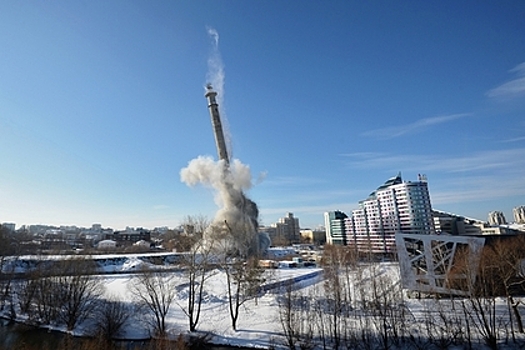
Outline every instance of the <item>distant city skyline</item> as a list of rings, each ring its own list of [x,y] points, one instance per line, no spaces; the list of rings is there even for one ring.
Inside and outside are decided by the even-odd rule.
[[[250,167],[252,187],[246,193],[259,207],[261,224],[270,225],[291,211],[305,229],[324,224],[323,212],[338,210],[349,213],[380,183],[400,172],[408,180],[426,173],[433,208],[486,221],[489,212],[500,211],[512,222],[514,208],[525,204],[525,38],[525,2],[405,2],[401,3],[341,2],[224,1],[211,4],[202,0],[150,3],[135,0],[124,2],[92,1],[85,3],[60,0],[52,2],[0,2],[0,11],[0,161],[0,222],[14,222],[18,226],[36,224],[90,226],[95,223],[118,230],[127,226],[149,228],[179,225],[186,216],[203,215],[213,218],[218,208],[213,190],[203,186],[189,187],[180,180],[180,171],[198,156],[217,158],[205,93],[210,60],[219,60],[224,87],[220,93],[223,123],[231,157]]]

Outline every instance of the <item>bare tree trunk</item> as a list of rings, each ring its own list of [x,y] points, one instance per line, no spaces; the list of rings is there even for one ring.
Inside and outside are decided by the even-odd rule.
[[[116,297],[112,297],[103,301],[96,313],[96,323],[97,335],[101,338],[107,341],[111,341],[123,328],[132,313],[124,304],[116,299]]]
[[[234,253],[228,254],[227,249],[223,249],[224,258],[222,262],[222,267],[226,276],[230,316],[233,331],[236,331],[240,312],[240,307],[248,301],[255,298],[259,292],[260,285],[264,282],[263,275],[264,271],[259,265],[259,257],[256,255],[249,257],[245,255],[251,250],[253,242],[240,239],[240,241],[236,243],[238,251]],[[253,229],[250,222],[228,223],[225,222],[226,228],[231,237],[242,237],[244,232]]]
[[[138,282],[130,287],[130,289],[136,300],[148,311],[152,321],[152,325],[157,336],[162,337],[166,336],[166,317],[174,300],[176,295],[176,291],[173,279],[173,275],[169,274],[165,274],[144,269],[138,277]]]
[[[523,322],[518,307],[520,303],[519,301],[514,301],[513,297],[511,296],[509,296],[510,300],[509,300],[513,311],[515,316],[518,327],[518,331],[521,333],[525,333],[523,325]]]
[[[284,294],[279,300],[279,317],[283,332],[286,340],[286,344],[290,350],[296,349],[295,344],[297,337],[295,333],[295,319],[293,316],[293,301],[292,288],[290,283],[285,287],[286,289]]]
[[[12,285],[14,274],[16,261],[20,253],[19,245],[12,232],[2,225],[0,223],[0,310],[4,309],[4,307],[9,307],[9,315],[13,320],[16,316],[15,309],[13,304]]]
[[[59,271],[62,275],[55,277],[59,287],[62,304],[59,311],[59,317],[66,325],[68,330],[74,329],[77,323],[87,318],[93,311],[96,305],[95,301],[102,292],[102,285],[99,279],[90,276],[95,268],[94,262],[87,258],[64,260],[58,267]]]
[[[204,245],[202,239],[194,243],[194,244],[187,256],[183,259],[182,264],[184,269],[184,273],[188,278],[189,282],[187,288],[188,294],[188,298],[186,306],[178,305],[188,318],[190,332],[194,332],[197,328],[200,318],[205,282],[212,274],[210,273],[209,260],[210,247]]]

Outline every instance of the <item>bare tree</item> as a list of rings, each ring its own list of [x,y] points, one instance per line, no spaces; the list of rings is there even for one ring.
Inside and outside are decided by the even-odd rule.
[[[460,281],[466,285],[461,288],[468,291],[468,296],[466,302],[462,304],[464,313],[471,331],[476,331],[490,349],[498,349],[499,333],[503,320],[497,309],[497,297],[502,288],[501,282],[499,279],[497,266],[499,263],[492,249],[485,246],[482,251],[476,280],[466,279]],[[468,254],[463,254],[458,257],[454,272],[468,276],[473,274],[471,270],[473,268],[468,259]]]
[[[45,324],[50,324],[57,321],[59,310],[61,306],[60,288],[55,278],[47,275],[48,274],[41,270],[35,273],[36,278],[33,282],[36,284],[35,301],[36,314],[41,322]]]
[[[12,234],[8,229],[1,225],[0,226],[0,310],[4,309],[7,305],[10,308],[9,313],[12,318],[16,316],[13,302],[12,301],[12,283],[14,276],[15,265],[18,258],[19,251],[17,243]]]
[[[294,310],[294,296],[292,293],[292,284],[287,284],[285,288],[285,293],[279,299],[279,320],[281,324],[284,334],[286,340],[286,344],[290,350],[295,350],[297,341],[298,333],[296,329],[297,323],[297,316]]]
[[[286,344],[290,350],[294,350],[298,348],[302,350],[314,349],[314,329],[313,314],[310,307],[310,298],[297,291],[294,291],[292,283],[287,283],[284,289],[284,293],[278,298],[279,306],[279,319],[285,336]]]
[[[263,269],[259,267],[258,259],[254,257],[249,259],[246,262],[239,259],[237,260],[231,260],[224,265],[224,270],[227,281],[227,288],[229,305],[229,309],[232,327],[233,330],[237,331],[237,324],[240,313],[240,307],[246,303],[249,300],[256,298],[260,286],[263,282],[262,274],[265,273]]]
[[[176,295],[176,291],[173,274],[153,271],[145,267],[132,281],[137,281],[129,287],[137,302],[148,311],[151,318],[151,324],[157,336],[162,337],[166,336],[166,325],[165,320]]]
[[[131,309],[123,303],[117,300],[117,297],[113,296],[108,299],[104,299],[99,306],[97,310],[95,326],[97,335],[103,339],[109,341],[119,334],[128,320],[131,314]]]
[[[58,295],[52,292],[52,287],[53,283],[49,277],[49,268],[46,268],[46,264],[39,262],[27,272],[25,278],[19,281],[17,285],[17,297],[21,313],[26,315],[29,321],[37,323],[43,322],[48,324],[57,319],[58,315],[57,309],[59,304],[58,299]]]
[[[324,306],[326,313],[327,334],[329,335],[331,344],[334,349],[338,349],[344,346],[346,339],[350,337],[348,324],[348,320],[352,306],[351,270],[355,267],[356,263],[355,256],[352,250],[347,249],[347,247],[329,245],[325,248],[325,252],[323,257],[324,291]]]
[[[256,298],[260,286],[264,281],[263,275],[264,269],[259,266],[259,257],[255,247],[259,243],[253,240],[253,225],[249,221],[230,223],[225,221],[223,227],[214,227],[213,237],[215,246],[214,250],[220,252],[221,265],[226,277],[226,283],[228,295],[229,311],[233,330],[237,330],[237,324],[240,313],[240,307],[250,300]]]
[[[309,313],[311,321],[313,325],[315,336],[317,336],[319,339],[323,349],[327,349],[329,345],[327,341],[326,321],[324,304],[319,297],[320,292],[315,286],[311,292],[310,300],[311,298]]]
[[[83,258],[77,258],[62,260],[56,269],[60,274],[50,277],[55,285],[55,290],[59,297],[60,304],[59,317],[66,325],[68,330],[74,329],[77,323],[82,321],[92,314],[95,309],[96,303],[96,299],[101,295],[103,288],[101,280],[92,274],[96,268],[95,263],[87,257]]]
[[[211,223],[210,219],[206,216],[202,215],[187,215],[183,220],[181,225],[184,231],[184,234],[191,237],[195,237],[195,240],[198,240],[204,236],[204,232],[207,230]]]
[[[525,277],[521,269],[521,264],[525,256],[525,236],[521,235],[504,240],[498,240],[488,247],[494,257],[496,272],[494,277],[500,279],[503,291],[502,295],[505,295],[509,311],[509,318],[515,320],[519,333],[525,333],[522,318],[518,308],[520,304],[520,299],[514,299],[515,295],[522,295],[525,291]],[[514,324],[511,320],[510,324],[513,340],[516,340],[515,335]]]
[[[370,275],[370,299],[367,301],[368,309],[378,332],[378,338],[381,348],[386,349],[390,348],[394,345],[398,345],[403,336],[406,332],[405,328],[407,313],[404,304],[403,294],[401,288],[393,281],[391,277],[383,273],[379,270],[377,265],[372,265],[369,267]]]
[[[64,323],[69,331],[74,329],[77,324],[91,315],[95,309],[97,300],[103,290],[102,281],[93,275],[96,264],[88,257],[76,257],[57,261],[40,261],[33,270],[28,274],[27,279],[21,282],[18,289],[18,299],[20,310],[28,315],[30,319],[47,324],[58,322]]]
[[[193,239],[193,245],[189,248],[187,253],[183,257],[181,263],[184,270],[184,274],[188,279],[186,286],[188,293],[187,305],[178,305],[188,318],[190,331],[194,332],[199,322],[204,291],[205,281],[212,276],[210,264],[210,256],[213,246],[212,241],[204,242],[204,231],[210,226],[210,222],[204,217],[187,217],[186,222],[182,226],[191,231]]]
[[[517,335],[521,335],[521,342],[523,337],[523,327],[521,315],[518,309],[520,303],[514,300],[514,294],[522,295],[524,289],[525,279],[522,274],[520,264],[525,256],[524,237],[512,237],[507,239],[501,238],[485,246],[482,252],[476,282],[468,286],[469,293],[467,314],[473,327],[481,336],[486,345],[492,349],[498,348],[498,342],[503,340],[508,341],[509,333],[514,343],[518,343]],[[505,312],[501,310],[497,301],[499,297],[505,297],[507,301],[507,314],[509,318],[505,317]],[[469,266],[463,261],[461,267]],[[517,325],[518,331],[514,330]]]
[[[25,278],[27,279],[21,280],[18,284],[18,288],[17,293],[20,310],[22,313],[32,316],[32,304],[36,297],[38,289],[38,283],[31,277]]]
[[[188,215],[183,220],[181,225],[183,230],[182,232],[169,231],[165,234],[165,238],[167,246],[180,252],[186,252],[191,250],[195,243],[203,239],[204,233],[210,224],[210,220],[205,215],[200,215],[192,216]]]
[[[339,274],[339,268],[338,263],[332,263],[323,267],[325,280],[324,279],[325,303],[325,308],[328,316],[327,320],[329,325],[328,332],[334,349],[340,349],[342,340],[341,336],[342,330],[342,324],[341,320],[344,306],[343,301],[343,286]]]

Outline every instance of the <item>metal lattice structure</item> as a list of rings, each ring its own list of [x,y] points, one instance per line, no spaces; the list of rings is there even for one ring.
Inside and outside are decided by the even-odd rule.
[[[403,287],[412,291],[445,294],[468,295],[468,287],[475,283],[476,275],[479,265],[481,251],[485,242],[485,238],[462,236],[451,236],[397,233],[396,240],[400,267],[400,271]],[[460,256],[469,266],[460,273],[456,272],[451,273]]]

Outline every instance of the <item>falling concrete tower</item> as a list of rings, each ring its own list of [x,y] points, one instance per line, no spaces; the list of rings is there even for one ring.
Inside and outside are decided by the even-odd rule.
[[[213,130],[215,135],[216,145],[218,153],[219,159],[224,161],[229,165],[229,159],[227,150],[223,131],[220,117],[218,105],[216,99],[217,92],[214,91],[212,85],[208,84],[206,87],[207,90],[205,96],[208,101],[208,108],[210,113],[212,124]]]

